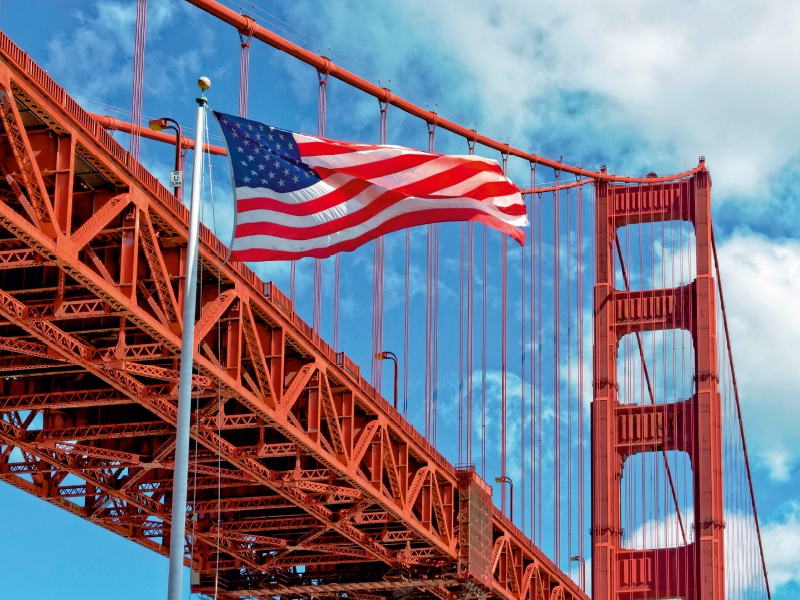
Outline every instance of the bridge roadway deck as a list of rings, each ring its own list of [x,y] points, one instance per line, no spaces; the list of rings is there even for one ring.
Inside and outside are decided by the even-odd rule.
[[[361,377],[358,367],[343,353],[335,353],[294,311],[291,303],[274,285],[262,282],[245,264],[223,261],[228,249],[205,228],[201,228],[201,311],[197,325],[196,367],[186,563],[193,568],[193,590],[212,593],[216,584],[227,598],[277,596],[374,598],[484,596],[548,599],[585,597],[576,585],[491,504],[490,490],[472,470],[456,470]],[[0,479],[165,556],[168,552],[173,451],[188,210],[1,31],[0,34],[0,316]]]

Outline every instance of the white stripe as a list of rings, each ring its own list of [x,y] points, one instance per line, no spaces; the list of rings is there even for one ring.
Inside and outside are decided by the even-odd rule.
[[[418,166],[384,176],[369,179],[371,182],[389,189],[394,189],[406,186],[458,167],[469,162],[476,162],[474,161],[467,161],[461,162],[451,160],[455,157],[446,156],[442,156],[434,160]],[[506,181],[501,173],[495,173],[496,181]],[[493,164],[497,167],[497,162]]]
[[[237,213],[237,224],[265,222],[278,224],[298,228],[307,228],[327,222],[358,211],[370,204],[379,196],[388,191],[377,186],[370,186],[348,201],[347,201],[325,210],[316,212],[305,216],[296,216],[277,211],[262,209],[251,210]]]
[[[428,155],[428,153],[417,151],[411,151],[407,149],[399,147],[386,147],[384,148],[367,150],[341,154],[336,154],[313,156],[301,156],[301,160],[305,163],[313,167],[320,167],[332,169],[339,169],[356,167],[386,160],[405,155]]]
[[[401,215],[436,208],[451,209],[470,208],[479,210],[513,226],[522,227],[528,224],[527,215],[515,216],[504,214],[491,204],[466,198],[450,199],[439,201],[409,197],[374,216],[365,222],[332,234],[306,240],[294,240],[268,235],[256,235],[237,237],[234,242],[234,250],[262,249],[291,252],[303,252],[326,247],[357,238],[379,227],[387,221]]]

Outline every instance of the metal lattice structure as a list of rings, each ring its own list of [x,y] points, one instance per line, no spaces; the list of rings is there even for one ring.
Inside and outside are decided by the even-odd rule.
[[[217,584],[225,597],[320,597],[345,594],[351,598],[487,596],[534,600],[586,598],[582,591],[492,505],[490,489],[471,469],[457,470],[425,440],[361,377],[359,369],[344,353],[336,353],[294,311],[291,301],[272,284],[262,282],[244,263],[224,263],[228,249],[203,226],[200,236],[201,311],[197,322],[189,511],[187,516],[186,564],[193,568],[193,591],[212,592]],[[0,166],[5,182],[0,188],[0,348],[0,474],[3,481],[156,552],[168,554],[175,427],[183,281],[188,210],[12,41],[0,32],[0,113],[2,124]],[[24,460],[10,460],[16,448]]]

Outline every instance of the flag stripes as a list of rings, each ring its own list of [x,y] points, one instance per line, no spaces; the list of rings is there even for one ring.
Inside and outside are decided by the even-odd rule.
[[[518,228],[527,224],[525,207],[518,188],[506,178],[496,161],[474,156],[445,156],[389,145],[354,144],[293,133],[229,115],[215,113],[225,138],[232,166],[236,200],[236,221],[233,250],[238,259],[250,261],[299,259],[306,256],[323,258],[342,251],[350,251],[379,236],[402,228],[447,221],[480,221],[524,243],[524,233]]]

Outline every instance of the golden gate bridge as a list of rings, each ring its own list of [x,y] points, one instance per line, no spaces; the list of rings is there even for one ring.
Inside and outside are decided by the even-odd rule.
[[[250,44],[254,38],[317,69],[319,135],[325,135],[328,78],[333,77],[379,100],[380,141],[385,144],[389,105],[428,124],[428,149],[433,152],[437,128],[463,137],[471,154],[477,146],[530,166],[530,234],[520,257],[521,326],[510,339],[521,347],[519,418],[509,414],[508,249],[493,257],[472,223],[460,226],[459,335],[438,339],[438,225],[427,228],[424,433],[408,423],[410,238],[405,232],[405,301],[401,399],[382,397],[384,242],[374,242],[371,378],[338,347],[340,255],[335,256],[334,346],[320,338],[322,262],[315,259],[312,326],[295,311],[294,268],[289,296],[228,255],[227,246],[200,225],[199,306],[195,335],[189,493],[186,516],[171,511],[176,442],[178,369],[186,271],[189,214],[177,187],[173,194],[137,161],[140,137],[177,144],[176,170],[191,143],[176,124],[162,120],[152,129],[140,127],[147,1],[138,0],[132,122],[87,112],[21,49],[0,31],[0,316],[0,480],[165,556],[174,518],[186,519],[185,563],[192,571],[192,592],[216,598],[496,598],[550,600],[588,597],[586,572],[571,577],[573,562],[591,572],[591,597],[600,600],[770,598],[711,219],[711,177],[703,158],[689,171],[669,176],[624,177],[533,154],[443,118],[283,38],[246,16],[211,0],[188,1],[239,31],[241,48],[239,113],[246,116]],[[455,465],[437,450],[437,356],[445,346],[459,349],[458,461]],[[486,415],[487,329],[500,323],[501,415]],[[500,319],[487,317],[487,264],[498,259],[502,272]],[[517,495],[509,473],[509,420],[518,418],[522,438]],[[499,468],[486,467],[487,427],[498,427],[502,448]],[[591,394],[589,470],[584,463],[584,397]],[[592,351],[584,348],[584,312],[591,321]],[[584,507],[586,471],[591,471],[591,514]],[[129,153],[108,130],[131,133]],[[489,483],[495,470],[502,494],[497,507]],[[591,302],[585,303],[585,273],[593,275]],[[537,188],[537,174],[554,182]],[[582,367],[591,355],[591,377]]]

